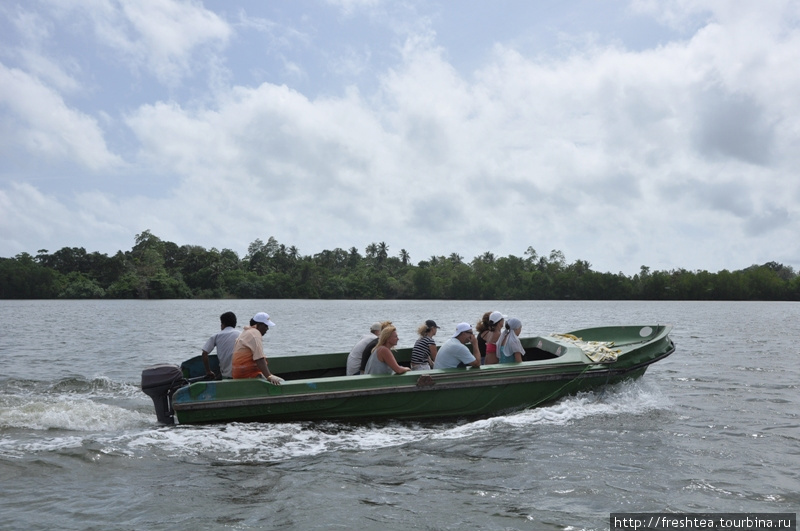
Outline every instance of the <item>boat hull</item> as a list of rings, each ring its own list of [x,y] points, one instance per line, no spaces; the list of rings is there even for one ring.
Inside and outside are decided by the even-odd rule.
[[[209,381],[196,382],[178,389],[172,398],[172,405],[179,422],[185,424],[225,422],[276,422],[318,420],[336,420],[423,419],[486,416],[542,405],[579,391],[642,376],[649,365],[671,354],[675,348],[668,335],[671,327],[667,326],[599,327],[569,333],[586,341],[612,341],[618,358],[612,363],[595,363],[569,337],[541,337],[525,338],[526,360],[521,363],[484,366],[480,368],[414,371],[399,375],[374,375],[342,376],[347,354],[275,357],[270,360],[272,370],[288,380],[283,385],[275,386],[261,379]],[[402,349],[396,354],[401,363],[407,362],[408,349]],[[192,368],[184,368],[184,373],[190,378]]]

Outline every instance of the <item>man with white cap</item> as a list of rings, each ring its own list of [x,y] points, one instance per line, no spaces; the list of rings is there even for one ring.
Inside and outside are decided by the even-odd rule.
[[[268,314],[264,312],[258,312],[250,321],[250,326],[245,326],[235,343],[232,361],[232,374],[234,379],[265,377],[271,383],[278,385],[284,380],[270,372],[263,349],[262,336],[266,334],[270,326],[274,327],[275,323],[271,321]]]
[[[467,366],[480,367],[481,363],[481,358],[477,340],[469,323],[464,322],[457,325],[455,334],[442,345],[437,354],[434,364],[434,369],[441,369],[463,367]],[[472,352],[464,345],[471,342]]]

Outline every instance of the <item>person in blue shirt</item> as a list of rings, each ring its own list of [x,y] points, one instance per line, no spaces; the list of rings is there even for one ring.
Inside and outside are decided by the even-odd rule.
[[[456,368],[470,366],[479,368],[481,364],[481,356],[478,347],[477,339],[473,332],[472,327],[469,323],[464,322],[457,325],[456,331],[451,338],[446,341],[438,351],[434,364],[434,369]],[[471,343],[472,353],[465,345]]]

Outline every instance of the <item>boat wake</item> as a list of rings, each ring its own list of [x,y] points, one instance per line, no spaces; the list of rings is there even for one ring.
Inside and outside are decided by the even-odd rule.
[[[481,437],[497,430],[516,431],[529,429],[533,426],[561,426],[587,418],[603,416],[638,415],[669,407],[669,401],[661,395],[657,384],[639,380],[626,382],[595,392],[586,392],[560,400],[549,406],[511,413],[507,415],[469,421],[447,422],[391,422],[369,423],[305,422],[279,424],[245,423],[205,426],[180,426],[176,428],[164,428],[143,433],[129,443],[128,447],[144,453],[146,449],[170,458],[210,459],[219,462],[277,462],[323,454],[329,452],[361,452],[385,448],[419,445],[421,441]]]
[[[0,428],[19,428],[29,430],[63,430],[83,432],[112,431],[151,424],[150,412],[134,411],[80,397],[65,397],[26,399],[12,396],[0,398]]]
[[[445,439],[454,440],[485,436],[499,430],[512,432],[537,427],[560,426],[599,416],[637,415],[669,407],[668,400],[662,396],[657,384],[645,379],[625,382],[600,390],[566,397],[548,406],[483,419],[446,422],[391,422],[369,423],[307,422],[274,424],[240,423],[165,427],[158,425],[148,400],[143,400],[138,387],[97,380],[85,381],[68,379],[49,384],[47,392],[31,392],[38,385],[23,381],[4,385],[6,392],[12,386],[16,392],[0,395],[0,428],[5,434],[0,440],[0,456],[11,457],[77,448],[123,457],[142,457],[168,460],[179,459],[211,463],[278,462],[332,452],[361,452]],[[117,403],[105,403],[112,394],[117,396]],[[9,436],[9,428],[22,437]]]
[[[126,430],[154,426],[152,404],[141,395],[141,391],[137,386],[115,382],[103,377],[89,379],[69,377],[50,382],[20,379],[6,379],[0,383],[0,457],[20,458],[30,454],[80,447],[100,436],[122,432]]]
[[[443,438],[458,438],[491,429],[495,429],[505,426],[524,428],[531,426],[544,425],[562,426],[589,417],[629,415],[637,415],[669,407],[669,400],[661,394],[659,388],[651,380],[640,380],[627,381],[595,391],[582,392],[562,399],[546,407],[534,408],[507,415],[478,420],[452,429],[437,436]]]

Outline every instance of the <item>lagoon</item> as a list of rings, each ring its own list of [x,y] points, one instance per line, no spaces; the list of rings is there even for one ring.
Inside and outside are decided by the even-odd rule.
[[[0,301],[0,483],[3,529],[384,529],[607,529],[610,512],[795,512],[800,504],[800,476],[796,464],[800,447],[798,337],[800,333],[800,303],[589,301],[434,301],[168,300],[164,301]],[[162,427],[156,424],[151,401],[138,388],[142,368],[153,363],[177,363],[199,353],[204,340],[218,328],[218,314],[232,309],[242,325],[255,311],[268,311],[277,325],[264,337],[267,355],[347,351],[373,320],[391,319],[399,329],[400,347],[414,344],[416,326],[431,318],[443,327],[436,339],[439,345],[458,321],[476,322],[483,312],[496,309],[522,320],[524,336],[612,324],[672,324],[677,352],[649,369],[642,379],[567,398],[546,407],[487,419],[417,423],[300,423]]]

